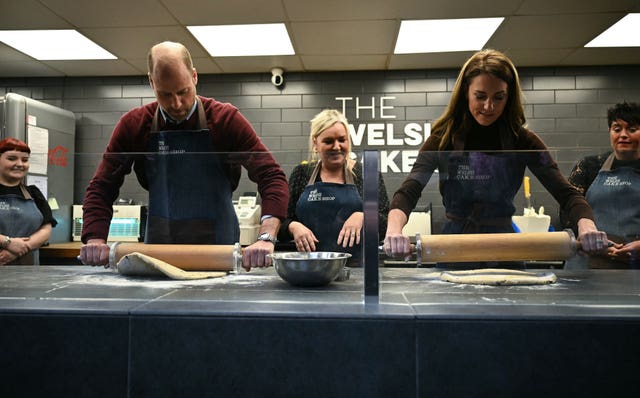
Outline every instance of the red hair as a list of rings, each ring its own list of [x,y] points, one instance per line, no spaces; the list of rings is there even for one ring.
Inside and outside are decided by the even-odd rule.
[[[10,137],[11,138],[6,138],[0,141],[0,154],[12,150],[20,152],[25,152],[30,154],[30,149],[28,145],[24,142],[16,138]]]

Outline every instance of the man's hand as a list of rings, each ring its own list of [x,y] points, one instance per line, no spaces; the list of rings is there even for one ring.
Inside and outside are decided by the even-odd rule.
[[[101,265],[107,267],[108,265],[110,249],[104,240],[100,239],[90,239],[86,244],[82,246],[80,250],[80,254],[78,258],[82,263],[86,265],[99,266]]]

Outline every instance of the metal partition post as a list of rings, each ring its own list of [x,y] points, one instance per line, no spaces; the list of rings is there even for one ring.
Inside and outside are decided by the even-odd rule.
[[[370,303],[378,303],[379,299],[379,274],[378,270],[379,252],[378,245],[379,241],[378,230],[378,196],[379,174],[379,155],[377,151],[365,151],[363,158],[363,183],[364,181],[363,196],[364,226],[363,240],[364,262],[364,286],[365,304]]]

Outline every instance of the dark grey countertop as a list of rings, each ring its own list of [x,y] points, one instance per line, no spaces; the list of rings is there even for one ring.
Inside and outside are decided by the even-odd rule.
[[[122,276],[109,269],[83,266],[0,266],[0,312],[23,313],[86,313],[110,315],[147,314],[218,316],[255,316],[381,318],[505,318],[514,319],[545,318],[640,318],[640,270],[553,270],[559,278],[555,284],[536,286],[491,286],[451,284],[432,277],[432,268],[380,268],[380,295],[378,300],[365,300],[363,292],[363,269],[351,269],[351,279],[317,288],[301,288],[291,286],[277,276],[273,267],[215,279],[183,281]]]

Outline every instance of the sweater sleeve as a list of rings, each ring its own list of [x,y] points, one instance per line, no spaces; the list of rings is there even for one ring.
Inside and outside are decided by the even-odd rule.
[[[577,224],[577,221],[582,218],[594,219],[593,211],[582,194],[576,188],[570,184],[560,171],[557,164],[551,157],[546,146],[536,134],[527,130],[525,134],[526,146],[532,151],[528,154],[527,165],[532,172],[559,204],[563,212],[565,212],[573,224]]]
[[[416,206],[424,188],[432,177],[434,171],[438,166],[438,161],[439,157],[437,148],[438,146],[438,139],[432,134],[423,145],[409,175],[407,176],[393,196],[390,207],[392,209],[401,209],[408,217]]]

